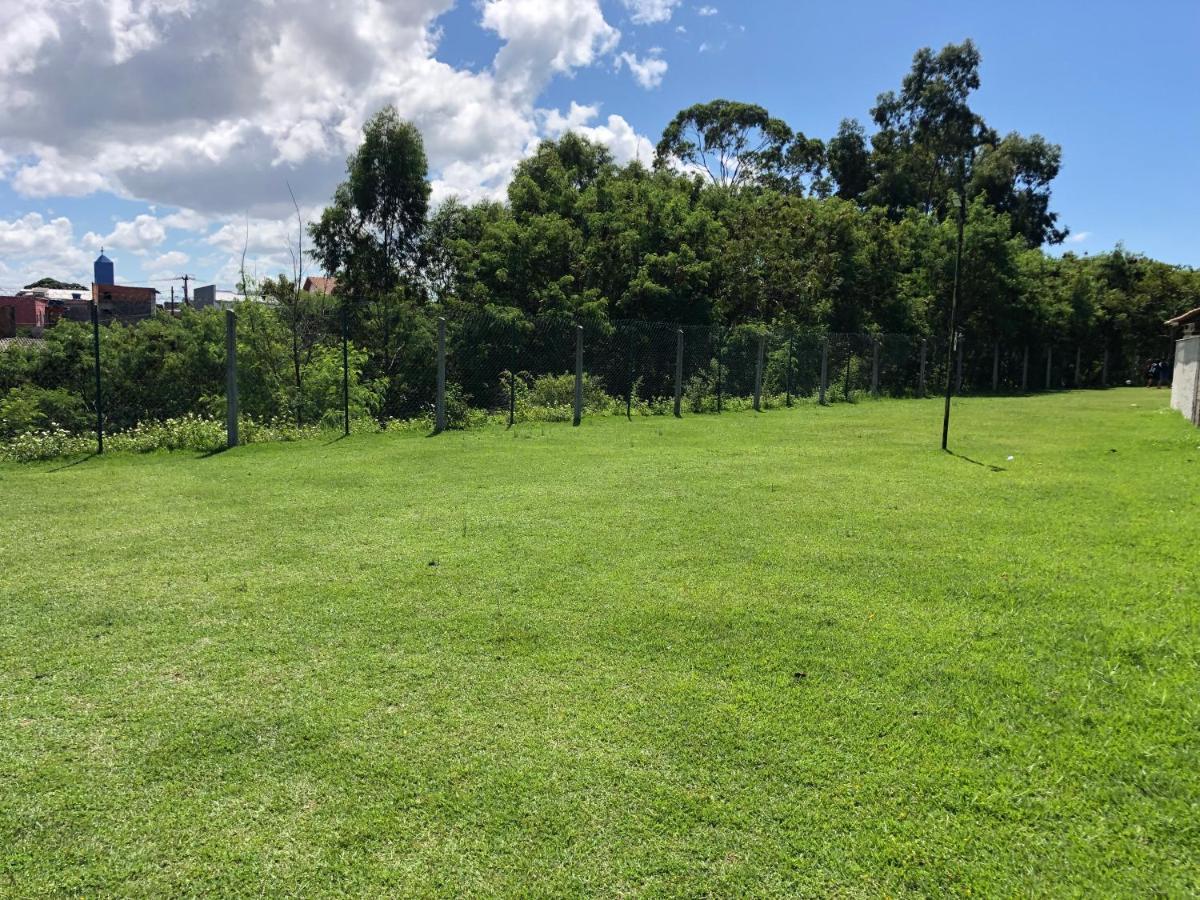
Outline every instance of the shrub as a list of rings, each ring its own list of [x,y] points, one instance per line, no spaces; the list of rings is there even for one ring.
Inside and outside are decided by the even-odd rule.
[[[78,432],[88,427],[87,413],[81,398],[63,389],[48,389],[26,384],[10,389],[0,402],[0,439],[9,440],[23,434],[47,429],[56,430],[60,428],[70,432]]]

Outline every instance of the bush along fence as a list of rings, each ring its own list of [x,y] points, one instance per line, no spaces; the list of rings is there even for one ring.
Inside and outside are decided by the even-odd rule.
[[[1114,380],[1138,382],[1141,363],[1137,355],[1094,346],[996,341],[960,334],[957,340],[898,334],[816,334],[766,325],[700,326],[625,320],[578,321],[556,316],[526,317],[510,309],[488,308],[395,320],[364,334],[363,346],[351,345],[344,308],[311,328],[288,330],[275,310],[245,302],[233,310],[187,311],[182,317],[158,316],[135,324],[60,323],[39,341],[20,340],[0,348],[0,457],[21,460],[118,449],[191,448],[208,452],[249,442],[307,437],[333,430],[408,428],[434,432],[491,422],[562,421],[578,425],[589,415],[684,415],[941,394],[949,381],[953,394],[1003,394],[1107,386]]]

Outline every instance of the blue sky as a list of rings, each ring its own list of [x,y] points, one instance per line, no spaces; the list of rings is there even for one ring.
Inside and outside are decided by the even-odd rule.
[[[973,104],[997,130],[1042,134],[1063,147],[1064,168],[1054,187],[1054,207],[1074,234],[1062,249],[1098,253],[1118,243],[1174,263],[1200,265],[1200,180],[1194,160],[1200,141],[1200,2],[1093,3],[795,2],[692,3],[679,0],[407,0],[380,8],[362,0],[329,5],[303,0],[281,7],[259,0],[145,0],[131,5],[87,0],[71,5],[37,0],[0,12],[10,48],[0,51],[0,291],[43,275],[87,281],[97,247],[105,242],[123,281],[169,287],[168,277],[187,271],[204,283],[233,284],[243,243],[258,275],[287,270],[297,230],[286,189],[290,181],[306,218],[316,215],[336,182],[362,120],[384,102],[393,102],[427,134],[436,195],[493,196],[502,193],[507,171],[537,140],[571,126],[610,143],[619,158],[647,157],[663,126],[680,107],[719,97],[757,102],[809,135],[828,139],[844,116],[867,123],[877,93],[898,87],[916,49],[972,37],[982,50],[982,86]]]

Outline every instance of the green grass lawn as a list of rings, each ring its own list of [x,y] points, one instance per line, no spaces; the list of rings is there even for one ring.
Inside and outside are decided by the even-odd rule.
[[[205,458],[184,452],[0,468],[0,894],[733,895],[1185,896],[1200,891],[1200,433],[1167,409],[1165,392],[1125,390],[955,402],[954,455],[940,453],[941,402],[902,401],[672,419],[604,420],[441,435],[364,435],[330,443],[252,446]]]

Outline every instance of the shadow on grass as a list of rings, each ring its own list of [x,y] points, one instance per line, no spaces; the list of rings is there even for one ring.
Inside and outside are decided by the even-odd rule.
[[[47,470],[47,474],[59,472],[87,462],[99,456],[95,451],[82,457]]]
[[[982,462],[947,449],[945,452],[949,455],[978,466],[986,468],[994,472],[1005,472],[1005,468]]]
[[[350,436],[343,433],[323,443],[323,446],[330,446],[339,442]]]
[[[224,453],[233,448],[227,446],[220,446],[202,453],[197,456],[197,459],[207,459]]]

